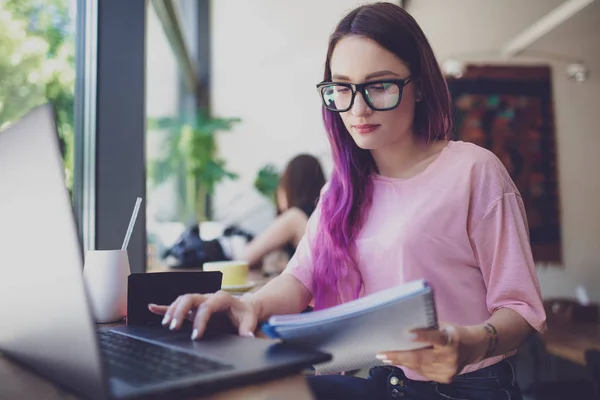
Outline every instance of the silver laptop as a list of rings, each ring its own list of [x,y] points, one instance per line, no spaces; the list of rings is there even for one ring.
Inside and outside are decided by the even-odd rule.
[[[313,364],[330,360],[329,354],[269,341],[215,333],[199,341],[191,341],[189,331],[173,332],[154,326],[127,327],[98,331],[92,319],[82,277],[83,262],[69,194],[66,188],[53,111],[50,106],[41,106],[32,111],[20,121],[0,133],[0,305],[0,351],[72,391],[91,399],[143,397],[147,395],[170,398],[182,395],[205,394],[224,388],[297,372]]]

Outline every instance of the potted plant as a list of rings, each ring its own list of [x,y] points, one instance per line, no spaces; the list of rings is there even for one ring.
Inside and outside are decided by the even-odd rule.
[[[276,191],[279,184],[280,175],[276,167],[272,164],[267,164],[260,169],[257,173],[256,177],[254,181],[254,186],[257,191],[266,197],[275,205],[276,203]]]
[[[178,179],[176,183],[179,201],[178,207],[180,220],[187,220],[191,218],[199,222],[204,221],[210,218],[210,211],[208,201],[209,197],[214,191],[215,185],[225,179],[237,179],[239,175],[226,169],[226,162],[217,155],[216,135],[218,131],[229,131],[235,123],[240,122],[240,118],[217,118],[208,116],[204,111],[192,118],[162,118],[149,120],[149,129],[153,129],[168,132],[168,136],[164,140],[164,156],[149,163],[148,173],[149,177],[154,184],[159,184],[172,177]]]

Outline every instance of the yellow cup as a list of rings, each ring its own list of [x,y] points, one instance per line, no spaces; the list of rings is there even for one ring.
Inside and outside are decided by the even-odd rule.
[[[215,262],[207,262],[203,264],[203,271],[219,271],[223,273],[222,282],[222,286],[233,286],[246,284],[248,279],[249,266],[246,261],[219,261]]]

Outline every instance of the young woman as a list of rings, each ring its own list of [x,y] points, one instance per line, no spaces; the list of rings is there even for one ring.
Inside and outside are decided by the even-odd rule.
[[[271,251],[281,248],[292,258],[300,239],[304,236],[308,219],[315,209],[320,192],[325,182],[325,177],[318,159],[311,155],[302,154],[293,158],[288,164],[282,175],[276,193],[276,200],[278,212],[278,216],[266,230],[247,245],[244,258],[251,265],[259,265],[263,257]]]
[[[306,233],[284,273],[257,292],[239,301],[226,293],[183,296],[169,306],[149,306],[154,313],[165,314],[164,324],[177,330],[190,309],[195,328],[193,338],[201,337],[211,312],[226,311],[242,335],[251,335],[258,323],[271,315],[301,312],[313,299],[317,310],[419,278],[426,279],[434,289],[439,320],[443,322],[439,330],[417,331],[414,340],[430,345],[422,350],[400,352],[392,350],[376,356],[387,365],[371,369],[371,380],[348,376],[317,376],[308,379],[317,398],[372,399],[402,397],[412,399],[521,399],[512,367],[508,359],[531,333],[545,330],[545,315],[532,257],[522,199],[501,162],[491,152],[470,143],[447,141],[451,131],[451,109],[447,87],[428,41],[414,19],[402,9],[388,2],[358,7],[342,19],[331,36],[325,66],[324,81],[317,86],[324,104],[323,115],[333,155],[334,169],[315,212],[309,220]]]

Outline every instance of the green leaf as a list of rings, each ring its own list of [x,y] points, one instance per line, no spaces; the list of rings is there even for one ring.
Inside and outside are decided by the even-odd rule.
[[[272,200],[274,199],[275,193],[280,181],[280,175],[275,166],[271,164],[267,164],[259,170],[256,177],[254,181],[254,186],[258,192]]]
[[[170,141],[164,145],[169,150],[165,160],[158,160],[149,167],[149,174],[154,183],[163,182],[171,176],[176,176],[180,171],[182,166],[186,178],[180,183],[185,186],[181,191],[186,193],[185,198],[194,198],[195,206],[203,203],[204,193],[213,193],[217,184],[226,179],[237,179],[239,175],[226,169],[225,161],[217,157],[216,132],[230,130],[234,124],[240,122],[240,118],[216,118],[208,117],[205,111],[201,110],[194,116],[190,117],[149,119],[147,125],[149,130],[161,130],[170,133],[169,137]],[[189,189],[196,190],[195,196],[190,196]],[[194,184],[190,185],[193,180]]]

